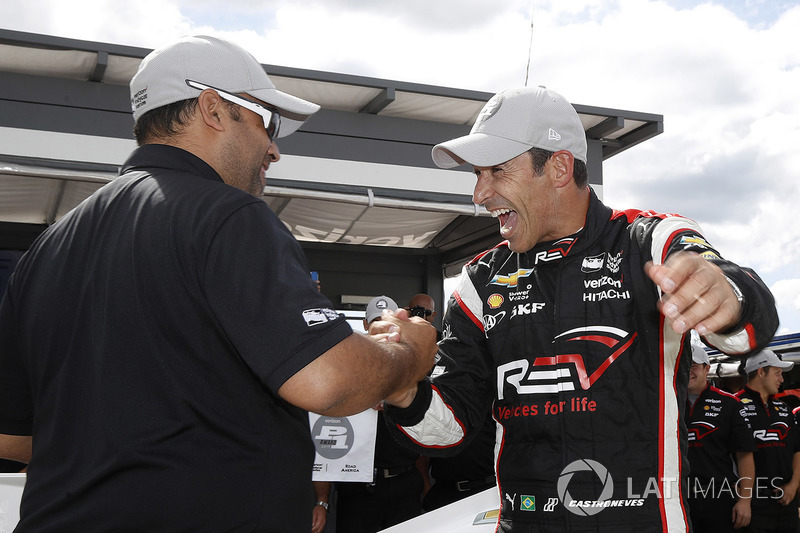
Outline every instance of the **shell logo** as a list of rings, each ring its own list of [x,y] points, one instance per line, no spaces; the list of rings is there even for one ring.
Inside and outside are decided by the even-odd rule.
[[[490,296],[487,300],[488,305],[491,309],[495,309],[501,306],[504,301],[503,295],[496,293]]]

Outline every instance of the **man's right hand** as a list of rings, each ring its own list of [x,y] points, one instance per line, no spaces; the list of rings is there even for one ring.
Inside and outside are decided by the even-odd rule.
[[[416,396],[418,389],[418,384],[414,384],[412,388],[400,390],[388,396],[384,401],[391,406],[403,408],[410,406]]]
[[[280,396],[287,401],[306,410],[329,416],[348,416],[362,411],[389,396],[394,398],[398,391],[409,391],[416,388],[417,383],[424,378],[433,367],[437,350],[436,331],[432,325],[418,317],[409,317],[405,310],[399,310],[396,315],[385,312],[381,320],[370,325],[370,335],[354,333],[305,366],[285,382],[279,390]]]
[[[395,312],[384,310],[381,319],[372,323],[369,328],[369,335],[379,342],[384,341],[393,341],[407,346],[416,357],[417,363],[416,371],[413,375],[413,381],[405,384],[407,386],[414,386],[428,374],[433,367],[438,349],[436,341],[436,329],[427,321],[419,317],[410,317],[406,309],[401,309]]]

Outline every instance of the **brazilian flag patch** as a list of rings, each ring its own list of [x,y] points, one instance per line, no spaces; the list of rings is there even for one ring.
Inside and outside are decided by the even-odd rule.
[[[535,496],[523,495],[521,497],[521,510],[526,511],[535,511],[536,509],[535,500]]]

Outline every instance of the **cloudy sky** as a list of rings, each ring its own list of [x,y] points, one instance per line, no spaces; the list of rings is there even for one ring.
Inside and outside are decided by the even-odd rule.
[[[4,0],[0,5],[0,28],[151,48],[188,33],[208,33],[240,42],[263,63],[492,92],[513,86],[543,84],[558,91],[574,103],[664,115],[665,133],[605,162],[604,199],[611,207],[651,209],[682,214],[698,220],[708,238],[727,258],[757,270],[776,296],[781,320],[780,334],[800,332],[800,137],[800,0],[567,0],[310,0],[139,0],[130,3],[113,0]]]

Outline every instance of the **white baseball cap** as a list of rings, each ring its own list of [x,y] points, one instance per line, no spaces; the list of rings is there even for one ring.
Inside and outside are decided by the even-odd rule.
[[[442,168],[451,168],[465,163],[479,167],[487,167],[503,163],[535,147],[554,152],[566,150],[585,163],[587,159],[587,144],[584,128],[574,107],[558,93],[541,86],[508,89],[496,94],[485,104],[468,135],[438,144],[432,150],[432,158],[435,164]]]
[[[745,364],[745,373],[749,374],[759,368],[766,367],[776,367],[781,368],[784,372],[790,369],[794,366],[794,362],[783,361],[772,351],[768,350],[764,350],[748,358]]]
[[[262,66],[251,54],[236,44],[215,37],[198,35],[184,37],[170,44],[153,51],[144,58],[130,84],[131,102],[134,120],[151,110],[176,102],[195,98],[201,93],[198,89],[187,85],[186,81],[190,80],[232,93],[245,93],[276,107],[281,115],[281,124],[278,137],[284,137],[294,132],[314,113],[320,109],[318,105],[277,90]]]
[[[394,300],[387,296],[380,296],[374,298],[367,304],[365,317],[368,324],[374,320],[380,318],[384,309],[388,309],[394,311],[398,310],[398,306]]]

